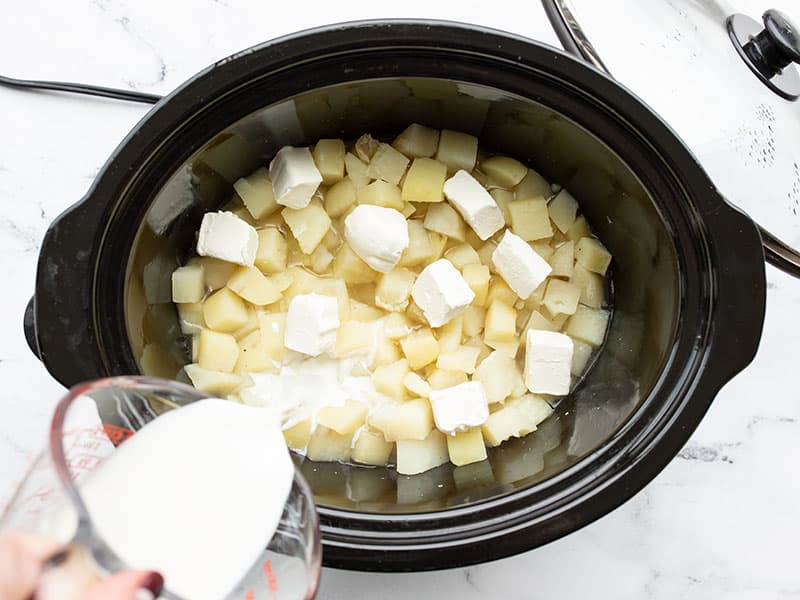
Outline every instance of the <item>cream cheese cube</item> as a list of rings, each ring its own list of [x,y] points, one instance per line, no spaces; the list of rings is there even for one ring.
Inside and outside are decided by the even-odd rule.
[[[198,237],[197,248],[198,254],[245,266],[253,266],[258,248],[258,234],[254,228],[231,212],[222,212],[206,213],[203,217]]]
[[[531,392],[561,396],[569,393],[573,351],[573,340],[565,334],[548,331],[530,329],[527,334],[524,378],[526,386]]]
[[[505,222],[502,211],[488,191],[473,177],[467,171],[459,170],[456,174],[445,182],[443,190],[448,201],[455,207],[462,217],[472,228],[481,240],[486,240],[503,227]]]
[[[451,387],[431,391],[429,397],[436,426],[441,432],[450,435],[483,425],[489,416],[488,403],[483,387],[480,382],[466,382]]]
[[[507,230],[492,255],[492,262],[496,270],[516,294],[523,299],[527,299],[552,271],[551,266],[525,242],[522,238]]]
[[[284,343],[287,348],[311,356],[318,356],[333,349],[335,344],[337,331],[340,323],[338,313],[338,300],[334,297],[312,293],[296,295],[290,303],[286,321]]]
[[[423,269],[412,286],[411,293],[413,300],[422,310],[427,320],[432,327],[440,327],[464,311],[471,303],[475,295],[461,274],[447,259],[438,259]]]
[[[306,207],[319,186],[324,179],[316,166],[309,148],[304,147],[300,148],[285,146],[279,150],[269,165],[269,174],[272,182],[275,199],[277,203],[291,208],[298,209]]]
[[[345,238],[352,249],[362,260],[374,270],[383,273],[388,272],[396,266],[409,244],[408,224],[403,214],[394,209],[372,205],[359,205],[345,218]]]

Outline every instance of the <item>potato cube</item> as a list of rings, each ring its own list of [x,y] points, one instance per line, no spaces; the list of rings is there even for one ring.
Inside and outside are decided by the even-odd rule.
[[[514,194],[510,191],[499,188],[490,189],[490,194],[502,212],[506,224],[510,224],[510,217],[509,206],[514,200]]]
[[[528,175],[528,168],[518,161],[512,158],[503,156],[494,156],[481,161],[480,165],[481,170],[498,183],[505,188],[512,188],[520,183]]]
[[[582,376],[595,349],[590,345],[578,339],[573,339],[573,351],[571,369],[571,374],[576,377]]]
[[[580,296],[580,289],[577,285],[558,279],[550,279],[545,294],[542,304],[548,311],[551,315],[556,316],[560,314],[564,314],[569,315],[574,314],[577,308]]]
[[[259,328],[259,319],[258,312],[252,305],[248,304],[247,309],[248,317],[246,322],[231,334],[239,341],[251,333]]]
[[[510,342],[514,340],[516,332],[516,310],[511,306],[500,300],[496,300],[489,305],[486,316],[484,336],[484,340],[487,344],[491,342]]]
[[[333,271],[334,275],[349,284],[369,283],[374,281],[376,277],[376,272],[369,267],[352,249],[347,243],[343,243],[333,262]]]
[[[565,234],[568,240],[576,242],[585,237],[590,237],[592,233],[588,223],[584,216],[578,216]]]
[[[333,219],[346,214],[356,203],[356,188],[351,178],[347,177],[332,185],[324,194],[324,207],[329,216]]]
[[[548,208],[551,220],[562,233],[566,233],[575,221],[577,211],[578,207],[578,203],[566,189],[562,189],[549,203]]]
[[[350,318],[354,321],[359,321],[368,323],[384,317],[387,314],[382,310],[372,306],[351,298],[350,301]]]
[[[356,141],[354,148],[355,152],[359,159],[368,164],[379,147],[380,142],[367,133],[359,137]]]
[[[463,320],[460,314],[441,327],[437,328],[436,334],[439,345],[439,353],[443,353],[455,351],[461,345],[463,333]]]
[[[428,398],[431,390],[430,385],[421,376],[414,372],[408,372],[403,379],[403,384],[408,391],[415,397]]]
[[[393,312],[388,315],[383,327],[384,333],[388,339],[399,339],[407,336],[411,331],[411,324],[405,314]]]
[[[464,371],[455,371],[440,369],[436,368],[428,377],[428,384],[432,390],[438,390],[443,389],[464,383],[468,381],[468,377]]]
[[[589,237],[583,237],[577,243],[575,247],[575,258],[578,264],[579,264],[588,270],[601,275],[605,274],[611,261],[611,255],[608,251],[598,239]]]
[[[257,230],[259,243],[255,261],[255,266],[264,273],[276,273],[284,271],[287,263],[288,245],[282,233],[274,227]]]
[[[539,424],[552,414],[553,410],[550,406],[542,397],[531,394],[526,395],[506,402],[503,408],[490,414],[487,420],[481,428],[486,445],[490,447],[497,446],[512,437],[522,437],[536,430]]]
[[[576,311],[570,318],[566,325],[564,332],[572,337],[586,342],[595,347],[600,346],[604,340],[610,315],[608,311],[600,309],[595,309],[579,305]]]
[[[195,257],[190,260],[188,265],[201,264],[204,272],[205,286],[208,291],[214,291],[225,286],[232,273],[239,265],[224,261],[211,257]]]
[[[463,345],[450,352],[440,354],[437,360],[436,364],[439,369],[457,371],[462,371],[468,374],[474,373],[477,359],[480,352],[480,347]]]
[[[405,396],[405,387],[403,382],[406,375],[409,372],[408,363],[405,359],[401,359],[393,363],[376,367],[371,377],[372,382],[378,392],[384,394],[397,400],[402,400]]]
[[[530,243],[531,248],[544,259],[549,261],[554,253],[554,249],[553,248],[548,241],[542,241],[538,242],[534,242]]]
[[[340,434],[322,425],[318,425],[311,437],[306,450],[306,457],[310,460],[320,462],[348,462],[351,457],[351,445],[353,434]]]
[[[457,466],[461,466],[481,461],[487,458],[486,448],[484,442],[482,432],[480,427],[475,428],[464,432],[459,432],[452,436],[446,436],[449,457],[451,462]]]
[[[401,210],[404,206],[404,202],[401,198],[401,192],[398,186],[382,180],[377,180],[364,187],[357,190],[356,197],[358,204],[363,204],[374,205]]]
[[[384,335],[378,335],[375,352],[374,366],[377,367],[394,363],[401,359],[401,354],[398,345],[394,340],[390,339]]]
[[[450,174],[462,169],[469,172],[475,167],[477,157],[478,143],[478,139],[471,135],[464,133],[445,129],[441,132],[438,146],[436,154],[436,159],[446,165]]]
[[[382,466],[387,465],[395,444],[386,441],[382,433],[368,430],[363,430],[358,436],[352,451],[352,460],[357,463],[376,466]]]
[[[285,350],[284,339],[285,333],[286,313],[262,313],[258,314],[261,336],[261,343],[264,350],[271,359],[275,361],[280,361],[283,357]]]
[[[282,431],[287,446],[291,449],[301,451],[305,449],[309,442],[311,435],[312,422],[310,418],[301,421]]]
[[[548,238],[553,235],[545,198],[538,197],[525,200],[517,200],[509,205],[509,210],[512,231],[524,240],[531,241]]]
[[[280,212],[304,254],[311,254],[321,242],[331,226],[331,219],[325,211],[319,198],[313,198],[305,208],[299,209],[285,208]]]
[[[210,329],[225,333],[232,333],[247,323],[248,319],[247,307],[244,301],[229,288],[222,288],[209,296],[203,303],[203,318]]]
[[[256,329],[239,340],[240,354],[235,369],[236,372],[259,372],[269,370],[275,370],[277,365],[268,352],[267,346],[262,341],[262,336],[260,330]]]
[[[511,358],[515,358],[519,350],[520,342],[518,338],[514,339],[514,340],[507,342],[490,341],[485,343],[491,348]]]
[[[323,179],[323,184],[327,185],[331,185],[341,180],[344,176],[345,143],[339,139],[321,139],[316,144],[312,153],[313,160]]]
[[[195,303],[183,303],[177,304],[180,325],[182,334],[198,334],[206,325],[203,316],[203,305],[200,301]]]
[[[340,321],[350,320],[350,301],[346,284],[343,280],[334,278],[324,278],[314,277],[312,283],[311,292],[322,295],[335,297],[337,301],[339,316]]]
[[[234,189],[252,218],[258,220],[265,218],[276,211],[278,208],[268,170],[262,167],[249,176],[238,180],[233,185]]]
[[[421,440],[425,439],[434,427],[432,410],[428,400],[421,398],[401,402],[384,404],[375,410],[368,418],[369,425],[382,432],[387,442],[393,442],[402,439],[412,439]]]
[[[198,358],[198,363],[200,367],[204,369],[225,372],[232,372],[235,366],[239,356],[239,347],[235,338],[231,335],[205,329],[199,333]]]
[[[188,364],[184,366],[184,370],[195,388],[206,393],[223,397],[234,392],[237,389],[244,384],[245,380],[239,375],[227,372],[214,371],[200,367],[199,364]]]
[[[494,265],[492,258],[494,252],[497,247],[497,243],[491,240],[489,240],[476,250],[479,257],[480,263],[489,268],[491,272],[495,272]]]
[[[449,238],[445,235],[431,231],[429,231],[428,234],[434,254],[431,255],[431,262],[435,261],[442,257]]]
[[[402,188],[402,199],[407,202],[422,202],[435,203],[444,201],[443,188],[447,176],[447,166],[440,162],[429,158],[415,158],[405,177]]]
[[[203,298],[205,294],[205,278],[203,266],[200,264],[193,264],[177,268],[171,275],[172,297],[173,303],[193,303],[200,302]]]
[[[322,243],[311,253],[310,258],[310,268],[316,273],[322,275],[327,273],[331,264],[332,264],[334,256]]]
[[[469,338],[479,335],[483,331],[486,314],[486,309],[481,306],[477,306],[473,304],[466,308],[462,315],[463,321],[463,335]]]
[[[504,353],[499,351],[494,351],[478,365],[473,376],[473,381],[480,381],[484,388],[489,404],[502,402],[511,394],[514,387],[514,381],[510,375],[516,368],[515,361]]]
[[[580,303],[593,308],[602,308],[605,303],[605,290],[603,277],[586,269],[581,264],[575,264],[570,282],[581,288],[580,299]]]
[[[412,299],[409,303],[409,305],[405,312],[405,314],[408,319],[412,324],[428,326],[428,322],[422,310]]]
[[[370,161],[367,170],[367,175],[372,178],[382,180],[396,186],[405,173],[409,162],[408,158],[388,144],[380,143],[377,148]]]
[[[181,367],[176,361],[160,344],[154,343],[150,343],[145,345],[139,358],[139,362],[142,373],[151,376],[173,379]]]
[[[552,193],[551,185],[538,173],[532,169],[528,169],[527,174],[514,189],[515,200],[525,200],[540,197],[548,198]]]
[[[264,276],[261,271],[253,267],[247,267],[241,266],[235,271],[228,282],[226,286],[242,298],[256,305],[262,306],[274,303],[282,297],[282,294],[268,277]]]
[[[425,228],[430,231],[435,232],[460,241],[464,241],[466,233],[466,226],[459,213],[447,203],[434,204],[429,207],[423,222]]]
[[[413,370],[418,369],[436,360],[439,353],[439,346],[438,342],[429,328],[422,328],[411,333],[405,338],[400,341],[401,348],[408,361],[408,366]]]
[[[355,155],[351,153],[347,153],[345,156],[345,165],[347,176],[352,182],[356,190],[361,188],[369,184],[371,179],[367,174],[367,164],[361,160]]]
[[[415,475],[429,470],[448,462],[449,458],[446,436],[437,430],[433,430],[424,440],[397,440],[397,473],[404,475]]]
[[[334,351],[334,357],[339,358],[346,357],[356,353],[362,352],[373,345],[375,337],[372,323],[353,320],[341,322],[336,334],[336,339]]]
[[[407,219],[413,215],[417,210],[416,206],[410,202],[404,202],[403,208],[400,211]]]
[[[480,265],[480,260],[478,254],[472,246],[467,243],[463,243],[452,247],[445,252],[444,257],[448,259],[457,269],[462,269],[468,265]]]
[[[546,317],[538,310],[533,310],[519,335],[522,345],[526,345],[527,334],[528,330],[540,330],[558,332],[563,324],[554,322]]]
[[[552,269],[551,276],[556,277],[564,277],[569,278],[573,276],[574,254],[574,242],[567,241],[560,244],[555,250],[549,260]]]
[[[404,268],[396,268],[381,275],[375,294],[375,305],[389,311],[402,311],[406,309],[408,305],[412,286],[416,278],[416,274],[408,269]]]
[[[352,434],[364,424],[368,410],[368,406],[364,403],[352,400],[347,400],[343,406],[325,406],[320,409],[317,414],[317,423],[342,435],[348,434]]]
[[[422,220],[414,219],[408,221],[409,246],[403,253],[398,264],[402,267],[411,267],[432,262],[433,248],[429,237],[428,232],[425,228]]]
[[[439,131],[419,124],[414,123],[410,125],[402,132],[398,136],[392,143],[394,147],[405,155],[413,158],[430,157],[435,154],[438,146],[439,138]]]
[[[467,264],[463,266],[462,274],[465,280],[475,295],[472,305],[480,306],[484,306],[488,297],[490,274],[489,268],[481,264]]]
[[[497,301],[499,301],[511,306],[515,304],[519,298],[503,279],[499,277],[494,277],[490,284],[486,304],[491,304]]]

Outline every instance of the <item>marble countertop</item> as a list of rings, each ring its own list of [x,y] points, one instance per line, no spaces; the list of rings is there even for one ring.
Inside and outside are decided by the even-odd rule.
[[[458,595],[465,600],[563,598],[763,600],[800,597],[800,474],[800,405],[795,380],[798,357],[800,282],[768,267],[768,310],[761,348],[753,364],[721,391],[704,421],[675,460],[643,491],[616,511],[580,531],[540,549],[507,559],[470,568],[422,574],[365,574],[325,569],[319,598],[325,600],[352,598],[419,599]],[[0,73],[16,77],[78,81],[164,94],[214,60],[280,34],[334,21],[383,16],[421,16],[481,23],[558,44],[536,0],[522,11],[513,0],[492,2],[490,11],[473,3],[406,1],[389,12],[360,2],[307,3],[302,10],[274,13],[267,3],[243,0],[74,0],[67,2],[9,0],[0,25]],[[30,353],[22,333],[22,312],[33,290],[39,244],[50,221],[84,194],[109,153],[146,112],[146,106],[74,96],[0,89],[0,282],[0,382],[0,506],[24,472],[33,452],[41,447],[52,408],[64,390]]]

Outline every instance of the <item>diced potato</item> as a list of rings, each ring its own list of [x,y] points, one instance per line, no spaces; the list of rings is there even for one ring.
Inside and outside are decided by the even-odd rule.
[[[202,264],[193,264],[180,267],[173,272],[171,277],[172,293],[172,301],[175,303],[196,303],[201,301],[205,294],[205,276]]]
[[[514,340],[516,331],[516,310],[511,306],[501,300],[496,300],[489,305],[486,316],[484,336],[485,343],[496,342],[510,342]]]
[[[439,140],[439,131],[437,130],[414,123],[406,128],[392,143],[395,148],[407,156],[414,158],[427,157],[433,156],[436,152]]]
[[[274,303],[282,297],[282,293],[277,288],[269,278],[264,276],[261,271],[253,267],[246,267],[242,266],[235,271],[228,282],[226,286],[242,298],[256,305],[262,306]]]
[[[382,433],[368,430],[363,430],[358,436],[352,451],[351,457],[354,462],[362,464],[377,466],[383,466],[387,464],[394,448],[393,443],[386,441]]]
[[[339,358],[345,357],[369,348],[373,345],[375,336],[372,323],[355,320],[341,322],[337,331],[334,352],[334,357]]]
[[[347,176],[352,182],[356,190],[361,188],[369,184],[371,179],[367,174],[367,164],[361,160],[355,155],[351,153],[347,153],[345,156],[345,165]]]
[[[438,390],[443,389],[464,383],[468,380],[467,374],[463,371],[452,371],[436,368],[428,377],[428,384],[432,390]]]
[[[341,279],[350,284],[369,283],[374,281],[376,277],[376,272],[369,267],[352,249],[345,241],[342,245],[333,262],[333,272],[336,277]]]
[[[321,462],[348,462],[351,457],[351,445],[353,434],[348,434],[342,435],[324,426],[318,425],[315,430],[310,439],[306,451],[306,456],[309,460]]]
[[[461,314],[451,320],[441,327],[437,328],[436,334],[439,345],[439,350],[440,354],[455,351],[461,344],[463,332],[463,319]]]
[[[173,379],[180,368],[180,366],[176,361],[160,344],[154,343],[150,343],[145,345],[139,358],[142,373],[151,376]]]
[[[401,190],[397,185],[381,180],[376,180],[368,185],[357,190],[356,197],[358,204],[365,204],[374,205],[401,210],[404,206],[404,202],[401,198]]]
[[[397,473],[404,475],[413,475],[425,472],[447,462],[449,458],[446,436],[437,430],[433,430],[424,440],[397,440]]]
[[[447,176],[447,166],[436,160],[428,158],[415,158],[405,177],[402,188],[402,199],[407,202],[422,202],[435,203],[444,201],[443,186]]]
[[[376,285],[373,281],[368,283],[354,284],[348,285],[348,290],[351,298],[373,307],[374,302]]]
[[[205,286],[208,291],[214,291],[224,287],[235,269],[239,266],[238,265],[224,261],[211,257],[194,257],[189,264],[201,264],[203,268],[205,280]]]
[[[401,348],[408,361],[409,367],[413,370],[418,369],[436,360],[439,353],[439,346],[438,342],[429,328],[422,328],[411,333],[405,338],[400,341]]]
[[[317,168],[322,176],[324,185],[331,185],[341,180],[344,176],[345,143],[339,139],[321,139],[316,144],[312,153],[313,158]]]
[[[417,211],[416,207],[413,203],[409,202],[405,202],[402,209],[400,211],[407,219],[413,215]]]
[[[361,302],[352,298],[350,300],[350,318],[354,321],[371,322],[386,316],[386,313],[382,310]]]
[[[489,239],[487,242],[477,249],[478,256],[481,263],[493,272],[495,271],[492,256],[497,247],[497,243]]]
[[[480,347],[462,345],[453,351],[440,354],[437,360],[436,364],[439,369],[447,370],[460,371],[470,374],[474,372],[477,359],[480,352]]]
[[[445,252],[444,257],[448,259],[457,269],[462,269],[467,265],[480,265],[480,260],[477,253],[473,247],[467,243],[463,243],[452,247]]]
[[[333,219],[346,214],[356,203],[356,188],[349,176],[331,186],[324,195],[324,207],[329,216]]]
[[[605,290],[603,277],[586,269],[581,264],[575,264],[570,282],[581,288],[580,298],[579,302],[593,308],[602,308],[605,303]]]
[[[195,388],[201,391],[217,396],[223,397],[232,393],[242,385],[245,381],[241,376],[236,374],[205,369],[194,363],[183,366],[184,370]]]
[[[527,334],[528,330],[540,330],[557,332],[563,324],[554,322],[546,317],[538,310],[533,310],[531,314],[519,335],[522,345],[526,345]]]
[[[255,261],[255,266],[264,273],[276,273],[284,271],[287,263],[288,245],[282,233],[277,228],[271,227],[258,230],[258,237],[259,241],[257,253]]]
[[[511,394],[514,387],[514,382],[511,374],[516,368],[515,361],[504,353],[499,351],[494,351],[478,365],[473,376],[473,381],[480,381],[484,388],[489,403],[503,402]]]
[[[511,358],[515,358],[519,350],[520,342],[518,338],[507,342],[489,341],[485,344],[491,348]]]
[[[310,258],[310,268],[315,272],[321,275],[326,273],[332,263],[334,256],[322,243],[311,253]]]
[[[260,325],[261,339],[261,343],[264,350],[271,359],[275,361],[280,361],[283,357],[285,350],[284,341],[286,317],[286,313],[262,313],[258,315]]]
[[[411,267],[432,262],[433,248],[429,237],[428,232],[425,228],[422,220],[413,219],[408,221],[409,246],[403,253],[399,262],[399,266],[404,267]]]
[[[547,402],[540,396],[528,394],[521,397],[507,401],[502,409],[492,413],[482,427],[482,432],[486,445],[490,447],[497,446],[512,437],[522,437],[536,430],[539,424],[552,414],[553,410]]]
[[[556,277],[562,277],[569,278],[573,276],[574,254],[574,242],[567,241],[560,244],[555,250],[549,261],[552,268],[551,276]]]
[[[342,435],[351,435],[364,424],[368,410],[368,406],[364,403],[352,400],[348,400],[341,406],[325,406],[320,409],[317,414],[317,423]]]
[[[546,200],[541,197],[524,200],[517,200],[508,206],[511,222],[511,228],[514,233],[526,241],[534,241],[551,237],[553,233],[548,213]]]
[[[350,320],[350,300],[346,284],[343,280],[334,278],[322,278],[314,277],[311,292],[328,296],[336,297],[340,321]]]
[[[481,461],[487,458],[486,448],[484,442],[482,432],[480,427],[475,428],[464,432],[459,432],[452,436],[446,436],[449,457],[451,462],[457,466],[461,466]]]
[[[609,319],[610,314],[607,310],[597,309],[579,305],[576,311],[570,318],[566,325],[564,332],[572,337],[586,342],[595,347],[600,346],[604,340]]]
[[[477,157],[478,143],[478,139],[471,135],[464,133],[446,129],[441,131],[436,155],[436,159],[446,165],[450,174],[462,169],[469,172],[475,167]]]
[[[387,442],[393,442],[402,439],[424,440],[434,428],[433,414],[428,400],[421,398],[406,401],[382,405],[370,414],[368,418],[369,425],[382,432]]]
[[[449,239],[446,235],[430,231],[428,233],[432,249],[431,262],[435,261],[442,257],[444,251]],[[437,204],[432,206],[438,206]]]
[[[459,213],[447,203],[434,204],[430,206],[423,221],[424,227],[430,231],[442,234],[448,237],[461,241],[465,241],[466,230],[466,226]]]
[[[490,194],[493,198],[502,212],[504,217],[504,220],[506,224],[510,223],[510,217],[509,206],[514,200],[514,194],[510,191],[499,188],[490,189]]]
[[[509,189],[519,184],[526,176],[528,172],[528,168],[518,161],[512,158],[503,156],[494,156],[481,161],[480,166],[483,172],[499,183],[502,186]]]
[[[384,143],[380,143],[377,148],[370,161],[367,170],[367,175],[372,178],[381,180],[396,185],[398,184],[405,173],[409,163],[409,159],[391,146]]]
[[[469,305],[462,314],[463,322],[463,334],[469,338],[479,335],[483,331],[486,314],[486,310],[483,306]]]
[[[582,238],[591,236],[591,230],[584,216],[578,216],[565,234],[568,240],[576,242]]]
[[[540,197],[548,198],[551,195],[552,189],[549,183],[538,173],[532,169],[528,169],[527,174],[514,189],[515,197],[516,200],[523,200]]]
[[[380,142],[367,133],[359,137],[356,141],[354,148],[356,154],[359,159],[365,163],[369,163],[379,146]]]
[[[549,261],[554,253],[554,249],[553,248],[548,241],[542,241],[538,242],[534,242],[530,243],[531,248],[545,260]]]
[[[183,334],[196,334],[206,327],[205,321],[203,317],[203,305],[200,301],[195,303],[183,303],[177,304],[177,308],[178,312],[181,330]]]
[[[379,335],[376,345],[374,364],[377,367],[394,363],[401,359],[401,352],[395,340],[390,339],[384,335]]]
[[[239,348],[236,339],[231,335],[205,329],[199,333],[198,352],[198,363],[201,368],[209,370],[225,372],[232,372],[239,357]]]
[[[257,329],[243,337],[239,340],[240,352],[238,360],[234,370],[238,372],[259,372],[267,370],[274,370],[276,365],[269,353],[267,346],[263,343],[262,338],[261,331]]]
[[[283,431],[283,435],[287,445],[291,449],[301,451],[305,449],[309,442],[311,435],[311,431],[312,423],[310,418],[301,421]]]
[[[396,268],[381,275],[375,293],[375,305],[389,311],[402,311],[407,308],[412,287],[416,277],[415,273],[406,268]]]
[[[238,180],[233,185],[234,189],[252,218],[258,220],[263,219],[275,212],[278,208],[268,170],[262,167],[249,176]]]
[[[281,213],[304,254],[310,254],[315,250],[331,227],[331,219],[325,211],[319,198],[313,198],[307,206],[301,209],[284,208]]]
[[[542,304],[548,311],[551,315],[555,316],[561,314],[569,315],[574,314],[577,308],[580,296],[580,289],[577,285],[558,279],[550,279],[545,294]]]
[[[584,372],[592,355],[594,348],[590,345],[578,339],[573,339],[573,354],[571,368],[571,374],[577,377],[581,376]]]
[[[583,237],[577,243],[575,247],[575,256],[576,262],[588,270],[601,275],[605,274],[611,261],[611,255],[608,251],[598,239],[590,237]]]
[[[248,312],[245,302],[231,290],[227,287],[219,290],[210,295],[203,303],[203,318],[210,329],[225,333],[232,333],[248,322]]]
[[[428,398],[431,390],[430,385],[421,376],[414,372],[407,372],[403,380],[403,384],[408,391],[415,397]]]
[[[372,374],[372,382],[378,392],[384,394],[397,400],[402,400],[405,396],[404,378],[409,371],[407,359],[401,359],[393,363],[377,367]]]
[[[510,306],[513,306],[519,298],[503,279],[498,276],[493,279],[490,284],[487,300],[487,304],[491,304],[497,301],[502,302]]]
[[[481,264],[467,264],[463,266],[462,275],[472,291],[475,295],[472,304],[478,306],[484,306],[488,297],[490,274],[489,268]]]
[[[399,339],[408,335],[411,331],[411,324],[406,316],[402,313],[392,312],[387,317],[383,327],[384,333],[388,339]]]
[[[259,311],[256,310],[254,306],[248,304],[247,306],[248,318],[244,325],[243,325],[233,332],[232,335],[239,341],[251,333],[259,328]]]
[[[575,221],[577,211],[578,207],[578,203],[566,189],[562,189],[549,204],[548,208],[551,220],[562,233],[566,233]]]

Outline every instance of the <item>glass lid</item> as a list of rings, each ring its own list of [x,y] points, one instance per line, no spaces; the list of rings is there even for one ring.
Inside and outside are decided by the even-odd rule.
[[[543,1],[565,49],[578,53],[637,94],[667,121],[690,148],[726,198],[751,216],[761,226],[767,252],[774,263],[800,275],[800,100],[800,44],[800,16],[799,0],[732,0],[547,0]]]

